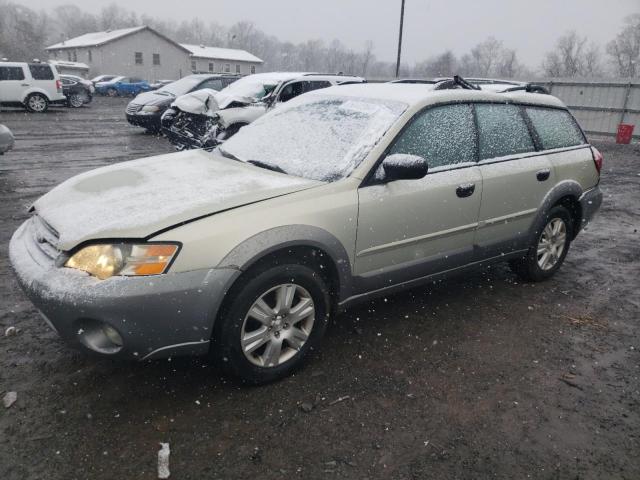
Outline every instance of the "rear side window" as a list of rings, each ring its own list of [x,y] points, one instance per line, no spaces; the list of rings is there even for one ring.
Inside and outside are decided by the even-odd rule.
[[[430,169],[471,162],[475,162],[475,130],[471,105],[459,104],[431,108],[418,114],[413,121],[400,135],[390,150],[390,154],[399,153],[417,155],[426,159]]]
[[[475,108],[477,117],[479,137],[479,160],[535,151],[535,147],[525,121],[522,117],[519,106],[502,104],[477,104]]]
[[[25,78],[23,70],[21,67],[13,66],[2,66],[0,69],[0,81],[7,80],[24,80]]]
[[[319,89],[326,88],[331,86],[331,83],[328,81],[312,81],[308,82],[308,89],[305,91],[311,91]]]
[[[570,113],[564,110],[558,109],[527,107],[526,111],[540,139],[543,149],[551,149],[569,147],[584,144],[585,140],[579,128]]]
[[[29,64],[29,69],[34,80],[54,80],[54,75],[52,70],[49,65],[34,64]]]

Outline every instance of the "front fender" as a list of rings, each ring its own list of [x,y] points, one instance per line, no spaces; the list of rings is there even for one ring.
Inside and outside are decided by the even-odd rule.
[[[271,253],[287,248],[303,246],[318,248],[327,253],[335,265],[339,279],[339,301],[352,295],[352,272],[349,257],[342,243],[333,235],[324,229],[307,225],[288,225],[274,228],[254,235],[238,245],[224,257],[216,268],[233,268],[245,271],[262,258]]]

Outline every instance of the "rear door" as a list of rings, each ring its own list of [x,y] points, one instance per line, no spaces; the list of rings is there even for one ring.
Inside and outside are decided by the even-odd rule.
[[[359,188],[359,208],[355,266],[356,274],[364,280],[363,290],[371,290],[456,267],[473,261],[473,242],[482,195],[482,179],[476,161],[476,140],[472,107],[463,103],[431,107],[417,114],[407,127],[399,134],[387,154],[412,154],[425,158],[429,165],[429,172],[424,178],[416,180],[399,180],[385,183],[383,171],[379,168],[375,175],[381,180]]]
[[[511,104],[478,103],[474,107],[478,129],[479,165],[483,181],[483,193],[476,242],[483,258],[491,257],[522,248],[535,215],[548,191],[555,185],[555,173],[549,158],[537,150],[522,107]]]
[[[33,64],[29,64],[28,66],[32,79],[30,83],[32,88],[36,88],[47,93],[49,100],[56,100],[60,97],[57,86],[56,77],[52,68],[49,64],[42,64],[37,63]]]
[[[17,65],[0,65],[0,102],[22,102],[24,98],[24,93],[29,87],[30,82],[26,79],[25,72],[22,66]]]

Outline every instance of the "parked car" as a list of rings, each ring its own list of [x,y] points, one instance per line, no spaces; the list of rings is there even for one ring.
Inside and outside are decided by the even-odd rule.
[[[50,104],[67,102],[58,73],[54,66],[44,63],[0,62],[0,105],[15,106],[22,106],[31,112],[42,113],[46,111]]]
[[[150,84],[146,81],[136,77],[131,77],[119,76],[105,82],[99,82],[95,84],[96,93],[112,97],[119,96],[134,96],[139,94],[139,93],[151,90]]]
[[[188,93],[204,89],[219,91],[231,84],[240,77],[236,75],[218,74],[196,74],[184,77],[179,80],[163,86],[156,90],[139,94],[136,98],[131,101],[126,108],[126,118],[130,124],[142,127],[150,131],[159,131],[161,126],[161,116],[176,98]]]
[[[63,87],[63,92],[67,100],[67,106],[74,108],[82,107],[82,105],[90,103],[92,100],[95,89],[92,82],[77,76],[71,75],[60,75],[60,79]]]
[[[12,149],[14,145],[15,141],[14,137],[10,129],[4,125],[0,124],[0,156]]]
[[[422,85],[365,84],[334,87],[307,93],[277,108],[246,127],[214,151],[194,150],[114,164],[73,177],[34,202],[29,219],[12,235],[9,257],[24,291],[58,334],[73,344],[107,356],[134,359],[164,358],[181,354],[210,354],[227,370],[250,382],[261,383],[286,376],[318,347],[329,320],[337,308],[497,262],[508,261],[518,275],[530,282],[551,278],[562,265],[573,239],[593,216],[603,200],[599,185],[602,155],[591,146],[566,106],[554,96],[520,91],[497,93],[471,89],[429,89]]]
[[[210,148],[231,137],[241,128],[257,119],[270,110],[306,92],[341,84],[365,82],[364,78],[344,75],[280,72],[274,72],[246,76],[219,92],[202,90],[178,97],[163,116],[162,124],[165,135],[179,150],[193,148]]]
[[[94,85],[94,87],[97,83],[104,82],[108,82],[112,80],[117,77],[119,77],[116,75],[99,75],[90,80]]]
[[[150,86],[152,90],[156,90],[162,87],[171,83],[175,82],[177,80],[169,80],[165,79],[163,80],[158,80],[150,84]]]

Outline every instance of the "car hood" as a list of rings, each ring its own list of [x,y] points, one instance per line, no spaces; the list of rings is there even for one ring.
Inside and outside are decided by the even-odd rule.
[[[316,186],[323,183],[278,173],[200,150],[182,152],[135,160],[93,170],[67,180],[36,201],[33,207],[36,213],[59,234],[57,247],[61,250],[69,250],[87,240],[103,239],[146,238],[161,230],[208,215]]]
[[[241,96],[222,91],[219,92],[212,89],[203,89],[180,96],[171,104],[184,112],[195,114],[212,116],[218,111],[226,108],[233,103],[239,103],[244,105],[248,105],[255,102],[254,98]]]
[[[163,95],[153,91],[151,92],[146,92],[138,94],[132,101],[131,103],[139,105],[161,105],[166,104],[167,106],[175,100],[175,97],[171,95]]]

